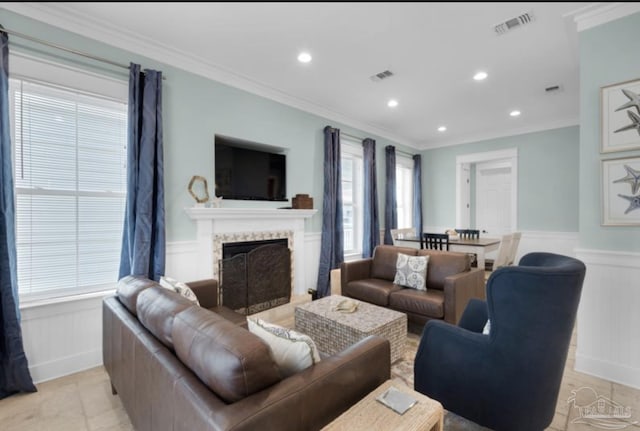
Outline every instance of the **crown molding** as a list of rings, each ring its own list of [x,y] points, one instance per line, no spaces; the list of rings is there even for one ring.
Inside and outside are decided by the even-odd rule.
[[[572,16],[577,26],[577,31],[580,32],[636,13],[640,12],[640,3],[626,2],[616,2],[614,3],[594,3],[588,6],[565,15],[566,16]]]
[[[526,127],[510,129],[498,132],[490,132],[478,134],[472,134],[457,138],[453,138],[449,140],[441,140],[424,143],[421,149],[426,150],[471,143],[479,142],[494,139],[544,131],[567,127],[576,126],[580,124],[578,116],[572,116],[560,120],[532,125]]]
[[[419,145],[386,129],[355,119],[332,109],[291,95],[259,82],[188,54],[174,48],[158,44],[151,40],[130,30],[97,20],[91,16],[80,13],[61,3],[0,2],[0,7],[13,12],[47,24],[148,58],[171,66],[274,101],[345,125],[414,149],[419,150]]]

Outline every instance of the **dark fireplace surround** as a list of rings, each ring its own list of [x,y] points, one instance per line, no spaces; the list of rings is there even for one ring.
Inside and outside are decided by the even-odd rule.
[[[227,242],[222,245],[222,258],[219,262],[220,268],[220,303],[233,310],[246,315],[252,314],[288,303],[292,292],[291,275],[291,252],[288,247],[288,242],[287,238],[265,240],[234,242]]]

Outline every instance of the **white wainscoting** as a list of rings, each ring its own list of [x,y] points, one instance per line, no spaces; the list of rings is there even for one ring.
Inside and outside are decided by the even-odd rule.
[[[321,243],[321,232],[311,232],[309,233],[305,233],[304,242],[305,240],[305,263],[304,261],[306,278],[304,282],[306,291],[317,288],[317,281],[319,266]]]
[[[577,345],[575,370],[640,389],[640,254],[595,250],[576,249],[576,257],[585,262],[587,269],[577,320]]]
[[[34,305],[35,304],[21,306],[21,324],[24,348],[34,382],[42,382],[97,366],[102,365],[102,301],[105,296],[113,295],[113,291],[70,299],[63,302]]]

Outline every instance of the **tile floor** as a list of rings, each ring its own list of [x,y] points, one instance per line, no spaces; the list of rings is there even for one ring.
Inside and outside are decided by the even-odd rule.
[[[19,394],[0,401],[0,429],[4,431],[121,431],[128,431],[133,429],[118,397],[112,395],[108,377],[102,366],[37,385],[38,392],[31,394]],[[548,431],[592,431],[598,429],[640,429],[640,390],[604,380],[574,371],[575,336],[569,354],[557,405],[556,414]],[[572,391],[583,387],[590,388],[598,395],[631,409],[631,421],[635,424],[617,422],[615,428],[610,423],[597,425],[579,422],[580,418],[578,412],[568,400],[572,395]],[[589,400],[593,393],[587,389],[578,393],[579,398]],[[408,345],[415,349],[418,335],[410,333]],[[284,326],[292,326],[292,318],[277,322]]]

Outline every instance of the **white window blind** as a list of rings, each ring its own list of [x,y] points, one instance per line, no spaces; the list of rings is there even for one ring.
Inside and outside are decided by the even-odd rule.
[[[362,146],[355,142],[349,143],[343,138],[341,153],[341,161],[343,212],[343,221],[344,241],[343,248],[345,256],[353,256],[357,255],[361,256],[362,252],[363,210],[363,153]]]
[[[127,106],[125,102],[53,85],[13,78],[10,81],[10,100],[12,117],[14,152],[14,170],[16,201],[16,227],[18,282],[21,299],[43,299],[101,290],[112,286],[117,280],[123,223],[126,189],[126,156]]]
[[[397,156],[396,161],[396,189],[397,211],[397,224],[400,229],[413,227],[413,167],[413,161],[410,157]]]

